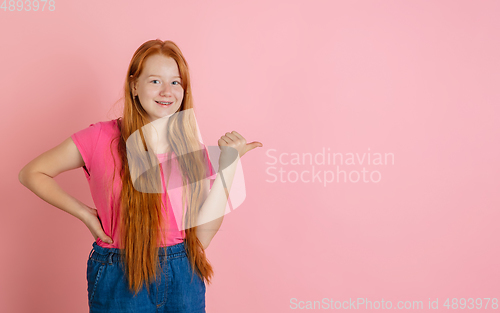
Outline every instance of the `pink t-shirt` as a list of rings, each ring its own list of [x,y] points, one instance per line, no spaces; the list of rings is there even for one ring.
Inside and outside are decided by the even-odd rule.
[[[117,153],[118,139],[114,140],[112,145],[113,155],[111,155],[110,145],[112,140],[120,135],[117,119],[109,121],[99,122],[70,135],[80,152],[85,163],[83,169],[89,184],[92,197],[105,233],[113,239],[113,244],[109,244],[98,238],[96,241],[98,245],[107,248],[116,248],[123,249],[119,241],[119,228],[121,179],[119,173],[121,166],[121,162]],[[172,164],[169,181],[169,186],[181,186],[176,188],[170,188],[167,192],[165,183],[167,179],[166,164],[167,154],[157,154],[161,169],[163,190],[162,199],[164,206],[168,211],[169,222],[167,231],[163,231],[159,246],[170,246],[183,242],[185,235],[185,231],[178,228],[179,218],[182,214],[182,177],[175,158],[171,158]],[[207,179],[210,179],[210,189],[217,174],[214,170],[209,159],[207,147],[203,145],[208,162],[208,168]],[[113,157],[116,163],[115,177],[113,184],[113,191],[109,190],[110,183],[113,179]],[[164,219],[166,213],[163,208]]]

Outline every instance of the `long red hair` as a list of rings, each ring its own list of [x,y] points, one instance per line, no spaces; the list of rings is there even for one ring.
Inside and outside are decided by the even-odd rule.
[[[131,85],[140,75],[148,57],[155,55],[161,55],[173,58],[178,65],[184,96],[179,112],[193,109],[193,102],[188,65],[177,45],[171,41],[162,41],[158,39],[148,41],[141,45],[134,54],[128,68],[124,90],[124,104],[123,117],[118,119],[121,134],[118,143],[118,155],[122,165],[120,173],[122,184],[120,199],[120,243],[125,252],[123,263],[130,288],[136,295],[145,283],[149,292],[149,284],[155,280],[159,269],[158,258],[158,246],[162,229],[168,222],[163,220],[161,212],[164,207],[160,193],[153,191],[162,190],[160,171],[153,160],[155,156],[144,135],[142,127],[150,123],[138,97],[133,97]],[[185,229],[186,238],[185,240],[192,271],[209,285],[214,272],[196,233],[196,218],[203,201],[201,191],[207,171],[206,155],[200,149],[200,143],[193,114],[174,114],[168,121],[167,130],[168,151],[176,154],[183,183],[182,203],[188,205],[184,225],[192,225]],[[141,141],[143,145],[126,145],[129,140]],[[169,159],[167,166],[170,173],[171,164]]]

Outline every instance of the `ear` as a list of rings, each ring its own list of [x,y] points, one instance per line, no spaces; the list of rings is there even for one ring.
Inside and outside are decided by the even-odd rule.
[[[131,81],[130,84],[130,89],[132,93],[132,94],[134,97],[137,96],[136,85],[136,81]],[[132,77],[132,75],[129,76]]]

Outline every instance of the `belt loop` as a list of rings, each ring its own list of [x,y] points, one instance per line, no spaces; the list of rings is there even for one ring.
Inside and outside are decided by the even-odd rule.
[[[108,257],[108,264],[112,265],[111,264],[113,263],[112,258],[114,253],[113,252],[109,252]]]

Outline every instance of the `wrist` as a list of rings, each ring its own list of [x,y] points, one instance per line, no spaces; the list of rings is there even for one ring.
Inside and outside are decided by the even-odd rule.
[[[232,165],[233,164],[237,163],[238,159],[240,158],[238,153],[236,149],[229,149],[231,150],[226,150],[221,153],[219,157],[219,169],[224,169]]]
[[[76,212],[75,217],[76,217],[80,220],[86,224],[87,220],[91,213],[89,207],[83,204],[81,204]]]

